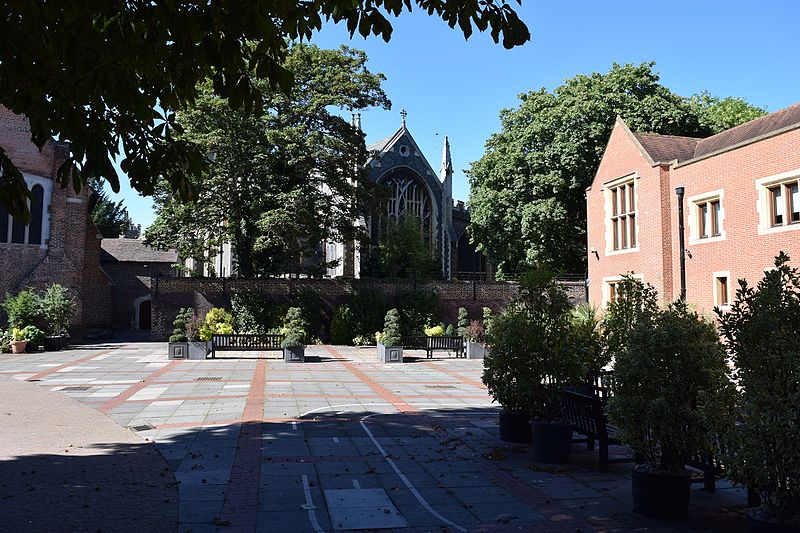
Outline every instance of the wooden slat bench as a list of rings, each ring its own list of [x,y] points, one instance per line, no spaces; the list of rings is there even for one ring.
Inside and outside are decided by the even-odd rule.
[[[608,445],[621,443],[615,438],[616,429],[608,424],[604,409],[604,404],[598,396],[584,394],[569,390],[561,390],[561,401],[562,415],[565,420],[573,424],[575,432],[585,436],[587,438],[576,442],[586,442],[588,449],[593,450],[597,440],[599,447],[599,470],[607,473],[609,464],[633,462],[633,457],[609,459]]]
[[[216,351],[278,351],[282,350],[281,343],[284,337],[282,334],[212,334],[212,342],[211,357],[214,358]]]
[[[457,358],[462,357],[466,357],[465,348],[465,344],[463,336],[407,336],[400,338],[404,349],[417,349],[426,350],[426,358],[432,358],[433,351],[444,351],[453,352]]]

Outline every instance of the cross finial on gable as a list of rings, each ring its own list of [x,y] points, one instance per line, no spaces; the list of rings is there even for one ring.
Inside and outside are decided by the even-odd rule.
[[[405,109],[404,108],[400,113],[402,118],[402,124],[405,128],[406,122],[407,113]]]

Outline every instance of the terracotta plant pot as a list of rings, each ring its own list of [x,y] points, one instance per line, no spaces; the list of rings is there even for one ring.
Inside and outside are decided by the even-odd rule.
[[[10,344],[13,354],[20,354],[25,352],[27,341],[22,340],[20,341],[11,341]]]

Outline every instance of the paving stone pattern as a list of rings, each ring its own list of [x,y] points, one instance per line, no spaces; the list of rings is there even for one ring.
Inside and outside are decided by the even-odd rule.
[[[610,474],[597,473],[597,454],[577,444],[573,447],[573,464],[562,466],[536,464],[527,448],[506,445],[498,439],[497,411],[480,380],[482,361],[456,359],[446,353],[427,361],[423,352],[407,352],[407,364],[379,364],[374,348],[308,346],[305,364],[285,364],[275,352],[226,353],[224,357],[202,361],[168,361],[166,343],[138,343],[86,347],[55,353],[0,357],[0,375],[34,382],[44,389],[60,392],[107,415],[117,423],[152,441],[172,469],[179,488],[179,530],[192,532],[219,531],[311,532],[343,530],[426,531],[731,531],[744,530],[744,490],[721,482],[715,494],[693,489],[691,519],[675,524],[656,522],[631,513],[629,465],[612,465]]]

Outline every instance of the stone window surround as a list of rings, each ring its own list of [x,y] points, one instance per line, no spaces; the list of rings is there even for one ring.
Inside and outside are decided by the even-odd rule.
[[[755,180],[755,185],[757,193],[756,209],[758,216],[758,234],[762,235],[778,233],[789,231],[796,231],[800,230],[800,224],[796,223],[792,224],[785,224],[777,226],[772,226],[769,188],[786,182],[797,181],[800,176],[800,169],[796,169],[765,177]]]
[[[604,219],[605,241],[605,255],[609,256],[635,252],[640,250],[639,212],[640,199],[638,195],[639,189],[638,181],[642,177],[637,173],[631,173],[603,184],[602,190],[604,199]],[[629,248],[614,250],[613,235],[613,228],[611,223],[612,203],[612,198],[611,189],[630,182],[633,186],[634,201],[636,208],[634,211],[635,218],[636,238],[636,246]]]
[[[602,282],[602,308],[605,308],[611,301],[611,287],[623,279],[624,275],[617,275],[615,276],[611,276],[603,277]],[[628,273],[629,276],[644,283],[644,275],[640,273]]]
[[[688,197],[687,201],[689,209],[688,223],[689,229],[689,245],[695,245],[723,241],[726,239],[725,223],[724,189],[717,189]],[[700,205],[713,200],[719,200],[720,204],[720,210],[718,223],[720,227],[720,234],[716,236],[711,236],[700,239],[699,228]]]
[[[25,243],[11,243],[10,238],[5,242],[0,242],[0,246],[36,246],[43,249],[47,249],[49,244],[51,217],[51,206],[53,186],[53,180],[49,178],[23,172],[24,179],[29,190],[36,185],[40,185],[43,190],[43,208],[42,219],[41,244],[28,244],[29,225],[25,225]],[[9,220],[9,236],[11,235],[12,219],[8,214]]]
[[[713,303],[723,311],[731,309],[732,295],[732,288],[730,271],[717,271],[712,273],[712,281]],[[726,287],[727,291],[726,298],[727,304],[723,305],[719,304],[720,300],[719,295],[718,278],[726,278]]]

